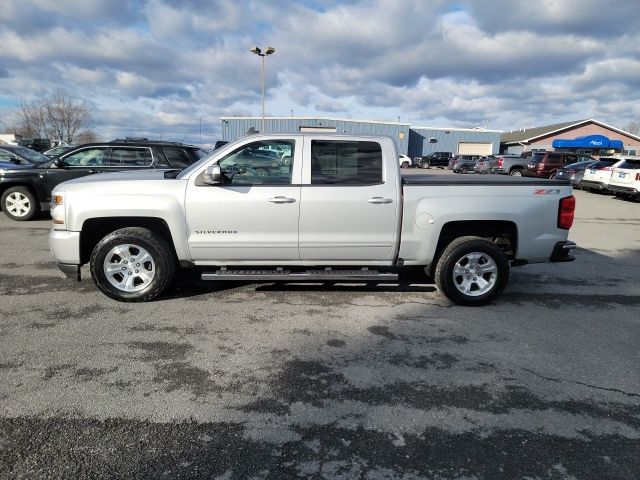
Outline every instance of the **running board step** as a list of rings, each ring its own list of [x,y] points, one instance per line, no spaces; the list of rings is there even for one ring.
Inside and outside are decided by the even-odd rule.
[[[280,270],[235,270],[221,269],[214,272],[205,272],[201,274],[201,280],[218,281],[286,281],[290,282],[299,281],[389,281],[398,280],[398,274],[366,269],[346,270],[333,270],[329,269],[300,271]]]

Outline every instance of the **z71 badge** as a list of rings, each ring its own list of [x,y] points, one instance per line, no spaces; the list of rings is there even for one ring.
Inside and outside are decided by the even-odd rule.
[[[560,189],[538,189],[534,190],[534,195],[551,195],[560,194]]]

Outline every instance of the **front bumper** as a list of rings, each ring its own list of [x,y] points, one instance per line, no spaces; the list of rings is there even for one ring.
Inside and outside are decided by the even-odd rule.
[[[57,263],[58,268],[62,271],[67,278],[74,280],[81,281],[80,265],[70,264]]]
[[[80,256],[80,232],[52,229],[49,233],[49,244],[50,250],[59,267],[68,278],[80,279],[80,267],[81,263]]]
[[[561,241],[556,243],[553,250],[551,257],[549,259],[550,262],[567,262],[574,261],[576,258],[569,254],[571,250],[577,247],[576,243],[571,241]]]

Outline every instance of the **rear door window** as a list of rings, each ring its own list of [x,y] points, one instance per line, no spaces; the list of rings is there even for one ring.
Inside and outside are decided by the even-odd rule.
[[[110,150],[108,165],[114,167],[139,167],[150,166],[152,162],[152,155],[149,148],[115,147]]]
[[[311,144],[311,184],[369,185],[382,183],[382,151],[381,146],[378,142],[360,141],[313,140]]]

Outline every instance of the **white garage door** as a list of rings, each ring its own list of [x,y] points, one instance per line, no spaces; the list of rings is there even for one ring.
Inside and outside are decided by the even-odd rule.
[[[462,155],[488,155],[492,154],[492,143],[466,143],[460,142],[458,149],[458,153]]]

